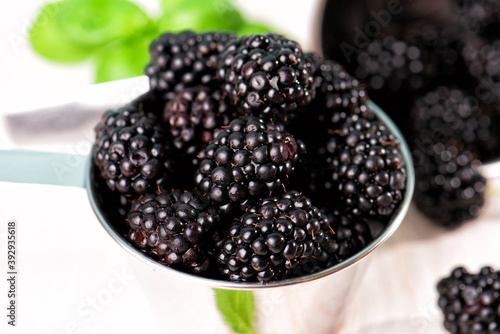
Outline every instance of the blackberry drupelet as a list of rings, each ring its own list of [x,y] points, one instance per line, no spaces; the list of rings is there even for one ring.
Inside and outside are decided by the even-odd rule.
[[[500,31],[500,3],[496,0],[452,0],[452,7],[457,23],[465,28],[472,33],[489,37],[499,37]]]
[[[231,211],[232,207],[239,205],[243,208],[248,206],[253,200],[270,193],[279,192],[283,190],[294,170],[294,165],[298,158],[299,146],[293,136],[286,131],[281,123],[271,121],[267,123],[255,116],[250,116],[233,120],[199,155],[199,168],[195,175],[195,183],[199,190],[204,193],[225,212]]]
[[[177,190],[170,191],[160,188],[157,192],[144,195],[132,203],[130,212],[127,217],[127,223],[130,230],[127,237],[134,245],[157,261],[168,266],[184,271],[194,273],[203,273],[209,268],[210,262],[205,246],[209,241],[210,233],[214,226],[221,223],[221,218],[217,209],[210,205],[208,199],[196,193]]]
[[[222,88],[223,92],[230,103],[237,105],[244,114],[251,114],[261,117],[265,114],[278,117],[285,122],[292,118],[306,105],[310,102],[314,93],[314,87],[311,74],[303,61],[303,53],[299,44],[275,33],[245,36],[230,42],[224,52],[219,56],[218,77],[223,81]]]
[[[150,45],[151,62],[147,67],[145,71],[150,80],[150,88],[167,96],[172,92],[176,92],[187,87],[192,87],[199,84],[210,85],[215,82],[216,71],[219,53],[224,50],[227,43],[235,38],[234,34],[226,33],[210,32],[198,34],[191,31],[185,31],[178,33],[166,33],[162,35]]]
[[[493,116],[498,113],[498,107],[479,102],[474,93],[454,88],[440,87],[415,100],[411,114],[415,137],[412,142],[412,146],[420,146],[430,140],[437,142],[444,142],[449,138],[459,138],[466,150],[471,150],[478,153],[481,160],[491,154],[499,145],[498,135],[494,130],[495,124]]]
[[[430,218],[437,224],[446,228],[455,228],[466,222],[478,217],[485,202],[485,179],[480,173],[481,162],[475,159],[471,152],[463,149],[464,145],[460,139],[450,138],[445,142],[440,142],[428,145],[415,152],[415,158],[416,184],[414,197],[416,204],[420,211]]]
[[[164,131],[155,115],[138,109],[132,106],[126,106],[117,110],[110,110],[104,113],[100,121],[95,128],[96,140],[93,150],[93,160],[110,189],[131,197],[147,193],[168,182],[167,177],[173,169],[175,158],[173,150],[165,139]]]
[[[327,160],[329,169],[331,170],[332,196],[337,196],[342,204],[346,206],[346,212],[357,216],[376,217],[385,222],[391,217],[403,199],[405,186],[406,172],[406,167],[399,148],[399,141],[386,127],[381,121],[362,118],[355,115],[340,128],[337,136],[333,136],[327,146],[332,153]]]
[[[336,252],[338,248],[334,235],[326,216],[322,214],[313,206],[308,198],[295,191],[289,191],[282,196],[266,198],[248,209],[247,213],[243,214],[240,220],[230,226],[218,260],[222,276],[229,280],[236,281],[252,282],[257,281],[263,283],[302,275],[321,269],[330,259],[330,255]]]
[[[175,94],[173,98],[168,101],[164,109],[163,117],[169,131],[174,138],[173,142],[176,147],[189,156],[196,154],[207,146],[214,138],[218,133],[220,128],[229,124],[230,120],[234,118],[233,108],[225,103],[222,99],[221,92],[217,90],[213,91],[204,86],[197,86],[184,89]]]
[[[500,333],[500,315],[498,311],[500,307],[500,273],[492,268],[487,266],[480,269],[479,273],[469,273],[464,267],[458,267],[453,270],[449,276],[442,279],[437,285],[437,289],[439,296],[438,305],[442,312],[444,317],[443,324],[447,331],[454,334],[489,334]]]

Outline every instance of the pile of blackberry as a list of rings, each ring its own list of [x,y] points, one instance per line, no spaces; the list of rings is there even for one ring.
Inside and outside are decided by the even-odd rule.
[[[444,315],[444,327],[451,333],[461,334],[464,333],[482,333],[487,334],[500,333],[500,316],[499,312],[500,304],[500,272],[486,266],[482,268],[476,273],[469,273],[464,267],[458,267],[454,269],[448,277],[444,278],[438,283],[437,288],[439,299],[438,304]]]
[[[223,33],[195,33],[187,31],[175,34],[165,33],[151,44],[151,63],[145,70],[150,79],[150,91],[121,109],[106,112],[97,126],[93,158],[96,187],[101,191],[107,216],[124,237],[140,251],[163,265],[192,274],[223,280],[266,283],[315,273],[347,260],[371,243],[381,230],[372,228],[374,223],[385,228],[397,212],[405,193],[406,167],[399,148],[400,142],[377,117],[367,104],[367,93],[355,78],[348,75],[341,65],[312,53],[304,53],[298,43],[274,33],[237,37]]]
[[[481,179],[478,163],[500,159],[500,142],[498,136],[500,120],[500,26],[499,2],[495,0],[451,0],[449,11],[441,15],[419,15],[416,11],[411,15],[396,15],[364,44],[347,56],[336,50],[331,51],[333,57],[358,78],[372,100],[388,113],[402,131],[409,143],[415,157],[417,206],[434,222],[445,227],[456,227],[479,216],[475,206],[484,204],[484,190],[474,190],[474,194],[467,194],[475,198],[473,212],[457,215],[470,209],[470,203],[456,193],[457,189],[436,183],[436,179],[463,178],[457,174],[462,168],[444,172],[450,161],[442,159],[433,149],[443,143],[447,151],[453,152],[453,159],[471,155],[462,167]],[[437,213],[433,208],[444,200],[448,205],[441,207],[443,212]],[[474,169],[469,166],[473,161]],[[458,188],[466,186],[466,182]]]

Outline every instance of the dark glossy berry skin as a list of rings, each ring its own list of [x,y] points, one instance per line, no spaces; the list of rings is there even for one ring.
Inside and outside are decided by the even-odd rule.
[[[439,295],[438,305],[442,312],[444,319],[443,323],[445,328],[449,333],[456,334],[493,334],[500,333],[500,315],[498,311],[500,307],[500,273],[489,267],[482,267],[478,273],[469,273],[464,267],[457,267],[451,272],[450,276],[443,278],[437,285],[437,291]]]
[[[130,212],[127,217],[127,223],[129,228],[128,239],[138,248],[162,264],[187,272],[201,274],[209,268],[210,261],[206,251],[205,246],[209,240],[211,231],[215,225],[220,224],[221,217],[218,211],[209,204],[209,200],[197,193],[175,190],[170,191],[160,188],[157,192],[144,195],[132,203]]]
[[[306,105],[311,101],[315,88],[313,84],[311,74],[303,61],[303,53],[299,44],[275,33],[266,33],[268,34],[244,36],[229,43],[224,51],[219,57],[218,76],[222,82],[222,89],[229,103],[237,105],[244,114],[251,114],[261,117],[265,114],[274,116],[285,122],[292,118]]]
[[[307,110],[309,115],[320,112],[317,109],[333,110],[345,112],[336,116],[331,122],[337,122],[345,118],[345,114],[358,113],[364,112],[362,108],[367,100],[367,94],[364,88],[355,77],[350,76],[341,64],[332,60],[325,60],[315,53],[305,53],[303,58],[310,72],[312,73],[314,85],[316,89],[314,98]]]
[[[338,245],[337,251],[331,255],[328,266],[332,266],[345,260],[354,255],[367,246],[371,242],[373,241],[373,237],[369,222],[363,218],[343,213],[341,209],[323,208],[320,212],[324,212],[328,219],[331,226],[335,233],[334,238]]]
[[[451,144],[446,144],[439,142],[426,147],[426,151],[421,152],[415,160],[416,184],[414,199],[419,210],[430,218],[437,224],[446,228],[455,228],[478,217],[485,202],[485,188],[486,180],[480,173],[481,162],[475,159],[472,153],[461,149],[464,145],[458,138]]]
[[[212,92],[208,87],[202,86],[196,86],[182,90],[175,94],[172,99],[167,102],[163,111],[163,119],[169,132],[174,137],[173,142],[176,147],[187,155],[192,156],[196,154],[207,146],[221,130],[220,128],[229,124],[230,120],[234,117],[235,111],[232,107],[222,100],[221,92],[217,90]]]
[[[322,214],[313,206],[308,198],[295,191],[290,191],[279,197],[266,198],[248,209],[247,213],[243,214],[240,220],[230,225],[218,259],[221,274],[225,278],[233,281],[254,282],[266,283],[272,281],[304,275],[318,270],[324,266],[338,249],[338,245],[333,231],[326,216]]]
[[[298,146],[293,136],[286,132],[282,124],[275,122],[266,123],[253,115],[233,120],[206,148],[199,156],[199,167],[195,175],[195,183],[199,190],[207,196],[224,211],[229,211],[235,206],[247,207],[253,200],[270,193],[282,192],[294,170],[294,165],[298,158]]]
[[[164,186],[168,182],[167,175],[173,168],[172,152],[165,138],[164,132],[155,115],[138,109],[132,106],[127,106],[116,110],[110,110],[104,113],[100,121],[95,128],[96,140],[93,150],[93,160],[100,171],[101,177],[105,179],[110,190],[133,197],[153,191],[159,186]]]
[[[185,31],[177,33],[166,33],[162,35],[150,45],[151,62],[147,67],[145,71],[150,80],[150,85],[151,89],[160,93],[160,95],[168,96],[170,92],[176,92],[182,90],[187,87],[192,87],[199,84],[210,85],[214,83],[219,53],[224,50],[227,43],[235,38],[234,34],[226,33],[209,32],[198,34],[191,31]]]
[[[328,165],[327,169],[331,171],[332,190],[346,207],[348,213],[358,216],[377,217],[387,221],[394,213],[403,199],[406,180],[406,167],[399,148],[399,141],[386,127],[381,121],[360,118],[355,115],[340,128],[337,135],[332,137],[328,145],[331,154],[328,159]]]
[[[494,129],[498,126],[495,122],[495,114],[499,114],[497,106],[483,103],[478,100],[473,92],[454,88],[440,87],[415,100],[416,101],[411,112],[414,135],[413,146],[420,150],[428,141],[445,142],[453,137],[459,139],[464,148],[478,153],[480,159],[488,158],[496,150],[498,154],[499,138]]]

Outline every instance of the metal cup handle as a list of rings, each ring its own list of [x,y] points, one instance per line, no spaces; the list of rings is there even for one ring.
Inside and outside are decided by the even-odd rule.
[[[87,162],[89,158],[85,155],[69,154],[46,152],[11,150],[0,150],[0,181],[8,182],[42,184],[81,187],[85,187],[88,166]]]

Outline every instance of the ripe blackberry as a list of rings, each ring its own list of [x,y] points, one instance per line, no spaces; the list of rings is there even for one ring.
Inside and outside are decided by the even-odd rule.
[[[104,113],[100,121],[95,128],[96,138],[96,143],[93,149],[93,160],[110,189],[132,197],[146,193],[166,184],[168,173],[172,171],[175,158],[173,151],[165,139],[164,131],[157,120],[155,115],[146,111],[142,111],[132,106],[128,106],[115,110],[110,110]]]
[[[393,214],[403,199],[406,176],[406,167],[399,148],[399,141],[386,127],[381,121],[360,118],[355,115],[340,128],[337,136],[333,136],[327,146],[332,153],[328,160],[328,168],[331,172],[332,195],[337,195],[342,204],[346,206],[346,212],[356,215],[376,217],[386,220]]]
[[[469,31],[481,35],[491,37],[498,37],[500,26],[500,3],[496,0],[452,0],[452,7],[457,23]]]
[[[370,243],[374,239],[368,222],[361,217],[343,214],[342,211],[336,210],[331,211],[331,208],[326,208],[321,212],[325,212],[331,226],[335,233],[334,238],[338,245],[336,252],[332,253],[329,262],[328,267],[341,262],[356,254]]]
[[[176,190],[170,191],[159,188],[158,192],[146,194],[133,202],[127,217],[127,223],[129,228],[128,239],[141,250],[162,264],[181,270],[194,273],[203,273],[208,269],[210,261],[205,249],[211,230],[215,225],[220,224],[221,218],[217,210],[209,204],[208,199],[196,193]]]
[[[309,113],[308,118],[312,118],[312,113],[319,114],[323,114],[325,110],[332,111],[338,111],[330,117],[332,117],[332,123],[337,123],[348,115],[353,113],[358,114],[366,111],[367,93],[357,79],[349,75],[342,65],[332,60],[324,60],[318,55],[314,53],[304,53],[304,60],[313,77],[314,85],[316,88],[315,97],[307,109]]]
[[[439,296],[438,305],[442,312],[444,317],[444,326],[448,332],[457,334],[482,333],[487,334],[500,333],[500,315],[498,311],[500,307],[500,273],[491,267],[485,266],[477,273],[469,273],[464,267],[458,267],[453,270],[449,276],[442,279],[437,285],[437,289]]]
[[[415,94],[432,89],[437,85],[454,84],[468,84],[469,78],[464,78],[465,66],[459,54],[459,33],[454,26],[441,27],[423,22],[418,22],[411,24],[407,24],[404,28],[394,25],[389,26],[369,43],[367,47],[360,52],[352,64],[346,64],[347,68],[361,81],[366,83],[368,95],[376,103],[389,115],[404,134],[411,133],[411,126],[408,116],[408,112],[411,108]]]
[[[478,217],[485,202],[485,179],[480,173],[481,162],[475,159],[472,153],[463,149],[464,146],[460,139],[449,138],[446,142],[439,142],[426,146],[424,150],[415,151],[415,165],[416,175],[415,202],[420,211],[430,218],[437,224],[447,228],[456,228],[465,222]]]
[[[283,190],[294,170],[294,164],[298,158],[298,144],[292,135],[286,132],[282,124],[273,122],[266,123],[261,119],[253,116],[233,120],[205,149],[199,156],[199,168],[195,175],[195,183],[200,191],[204,193],[224,211],[230,211],[236,203],[243,207],[248,206],[252,200],[266,194]]]
[[[494,122],[492,117],[498,108],[495,106],[482,103],[470,92],[453,88],[441,87],[417,99],[411,113],[413,126],[416,137],[413,141],[413,146],[422,145],[421,138],[426,141],[433,140],[437,142],[444,142],[449,138],[460,138],[465,149],[474,151],[480,153],[480,158],[486,157],[499,146],[498,136],[494,129]]]
[[[164,122],[168,125],[168,129],[174,138],[173,141],[175,146],[182,151],[190,155],[196,154],[207,146],[214,138],[220,130],[218,129],[229,124],[230,120],[234,117],[231,106],[228,106],[222,99],[220,91],[211,92],[206,86],[198,86],[184,89],[174,95],[172,99],[168,101],[165,106],[163,114]]]
[[[236,105],[246,114],[251,114],[261,117],[265,114],[277,116],[283,121],[287,121],[298,113],[300,109],[310,102],[315,88],[312,79],[311,74],[303,62],[303,53],[299,44],[275,33],[266,33],[268,34],[244,36],[229,43],[219,59],[218,76],[223,82],[222,89],[227,96],[228,101]]]
[[[174,92],[201,84],[209,85],[214,81],[219,53],[224,50],[227,43],[235,38],[234,34],[226,33],[209,32],[198,34],[191,31],[185,31],[178,33],[166,33],[162,35],[150,45],[151,62],[147,67],[145,71],[150,80],[150,88],[161,93],[168,95],[169,92]]]
[[[282,196],[266,198],[248,209],[247,213],[243,214],[240,220],[229,227],[228,234],[218,258],[221,274],[229,280],[250,282],[257,281],[263,283],[303,275],[322,268],[330,259],[330,255],[336,252],[338,248],[334,235],[326,216],[322,214],[313,206],[308,198],[295,191],[289,191]]]
[[[470,37],[465,39],[464,46],[462,50],[462,54],[466,62],[468,71],[475,80],[477,86],[476,95],[482,100],[488,103],[494,103],[498,104],[500,101],[500,39],[490,42],[488,40],[476,37]]]

